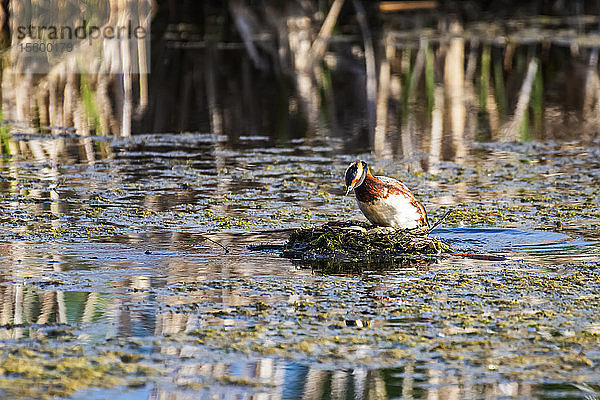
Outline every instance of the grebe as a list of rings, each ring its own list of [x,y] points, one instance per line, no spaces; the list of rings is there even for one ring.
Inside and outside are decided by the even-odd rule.
[[[370,172],[367,164],[363,161],[358,161],[351,164],[345,172],[345,181],[347,189],[346,196],[354,190],[360,210],[371,223],[375,225],[403,229],[430,228],[425,208],[404,184],[395,179],[383,176],[373,176]]]

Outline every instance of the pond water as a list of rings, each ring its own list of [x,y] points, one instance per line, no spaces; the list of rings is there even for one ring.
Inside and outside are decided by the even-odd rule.
[[[461,162],[444,162],[435,170],[413,168],[415,164],[354,153],[347,141],[323,136],[285,141],[259,136],[230,139],[216,134],[143,135],[121,140],[99,137],[14,135],[21,155],[0,157],[0,323],[1,393],[14,397],[69,397],[75,399],[148,399],[229,398],[277,399],[458,398],[595,398],[600,395],[600,192],[600,142],[475,143]],[[274,254],[248,251],[248,244],[284,242],[291,229],[336,220],[363,219],[352,197],[343,197],[342,176],[347,165],[358,157],[368,160],[377,172],[401,179],[418,194],[435,222],[450,208],[454,211],[433,233],[460,251],[506,256],[505,261],[486,261],[457,256],[342,274],[300,265]]]

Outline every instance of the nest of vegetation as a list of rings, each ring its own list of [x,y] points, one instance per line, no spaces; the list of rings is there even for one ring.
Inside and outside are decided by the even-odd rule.
[[[328,266],[334,265],[341,266],[354,264],[358,265],[373,264],[382,265],[391,262],[395,264],[417,260],[434,259],[441,254],[451,252],[450,246],[438,239],[428,236],[425,230],[396,230],[389,228],[379,227],[356,221],[348,222],[331,222],[318,227],[298,229],[292,232],[288,240],[282,248],[282,256],[311,264],[324,263]]]

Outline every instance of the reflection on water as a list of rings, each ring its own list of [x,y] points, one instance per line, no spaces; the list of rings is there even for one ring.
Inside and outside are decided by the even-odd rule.
[[[489,252],[504,251],[509,251],[521,246],[534,246],[538,245],[542,246],[564,242],[569,238],[566,235],[554,232],[517,230],[513,229],[489,228],[478,229],[474,228],[466,229],[435,229],[431,234],[446,241],[451,245],[467,247],[474,251],[476,250]]]

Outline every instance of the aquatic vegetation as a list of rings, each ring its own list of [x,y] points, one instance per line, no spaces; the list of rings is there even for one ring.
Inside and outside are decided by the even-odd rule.
[[[427,236],[425,231],[395,230],[387,228],[375,227],[367,223],[359,221],[349,222],[331,222],[324,225],[297,229],[293,231],[283,248],[283,256],[288,258],[299,259],[305,262],[320,260],[328,260],[349,263],[373,262],[398,261],[404,259],[430,255],[439,255],[450,251],[450,247],[440,240]]]
[[[522,376],[531,378],[564,379],[566,375],[577,381],[584,381],[600,360],[595,348],[600,345],[598,291],[600,280],[597,269],[575,264],[562,273],[503,269],[499,273],[446,269],[421,270],[409,269],[390,277],[339,280],[311,279],[305,281],[244,279],[180,283],[173,290],[197,294],[216,289],[260,294],[252,303],[230,308],[224,313],[216,314],[230,321],[244,321],[244,327],[229,326],[225,329],[204,328],[189,332],[199,345],[254,356],[262,355],[314,361],[326,365],[344,365],[395,366],[408,364],[423,357],[442,360],[448,370],[461,371],[468,365],[481,367],[485,371],[494,371],[507,379]],[[209,315],[213,305],[205,303],[191,303],[171,310],[179,313]]]
[[[455,207],[450,209],[450,213],[444,221],[446,225],[457,225],[480,226],[497,226],[505,222],[509,217],[501,212],[499,209],[490,209],[480,205],[476,205],[471,207]]]
[[[27,398],[48,399],[69,396],[79,390],[95,387],[107,388],[126,384],[139,382],[139,377],[149,378],[157,373],[156,369],[140,362],[145,358],[136,354],[119,351],[105,351],[95,355],[87,355],[80,346],[75,345],[59,347],[52,345],[47,346],[40,344],[33,347],[0,347],[0,373],[3,377],[0,381],[0,393],[4,396],[14,398]]]
[[[115,227],[111,225],[106,225],[103,224],[99,225],[86,227],[86,234],[89,236],[111,236],[115,234]]]

